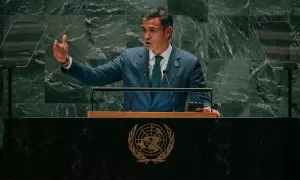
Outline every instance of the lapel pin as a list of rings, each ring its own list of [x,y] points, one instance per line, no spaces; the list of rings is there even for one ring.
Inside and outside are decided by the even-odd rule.
[[[178,67],[179,65],[179,64],[176,60],[174,63],[174,67]]]

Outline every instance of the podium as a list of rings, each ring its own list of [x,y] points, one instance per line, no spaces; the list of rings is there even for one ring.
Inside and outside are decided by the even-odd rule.
[[[210,112],[126,112],[106,111],[88,111],[87,116],[89,118],[140,118],[144,119],[153,118],[161,118],[168,119],[183,118],[218,118],[217,114],[213,112],[212,113]]]

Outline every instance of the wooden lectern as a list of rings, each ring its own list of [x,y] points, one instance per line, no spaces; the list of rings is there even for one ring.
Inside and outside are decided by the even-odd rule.
[[[90,118],[173,118],[171,119],[178,118],[218,118],[217,114],[216,113],[204,112],[128,112],[108,111],[88,111],[87,117]]]

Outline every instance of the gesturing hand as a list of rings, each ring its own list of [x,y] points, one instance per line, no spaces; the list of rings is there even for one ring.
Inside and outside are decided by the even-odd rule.
[[[68,56],[68,48],[67,37],[68,36],[64,35],[63,34],[62,43],[60,43],[56,40],[54,41],[53,48],[53,54],[54,56],[57,60],[58,61],[63,64],[65,64],[67,62]]]

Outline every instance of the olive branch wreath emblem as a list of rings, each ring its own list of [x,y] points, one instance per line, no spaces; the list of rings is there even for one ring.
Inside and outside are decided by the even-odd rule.
[[[168,126],[164,124],[165,130],[166,128],[166,133],[168,137],[168,144],[166,148],[158,155],[154,158],[150,158],[146,156],[140,151],[135,147],[134,139],[137,132],[137,125],[134,126],[129,133],[128,140],[128,146],[132,154],[132,155],[136,157],[138,162],[144,163],[146,164],[150,162],[154,162],[155,164],[165,162],[167,157],[168,157],[172,150],[173,149],[175,140],[174,139],[174,134]]]

